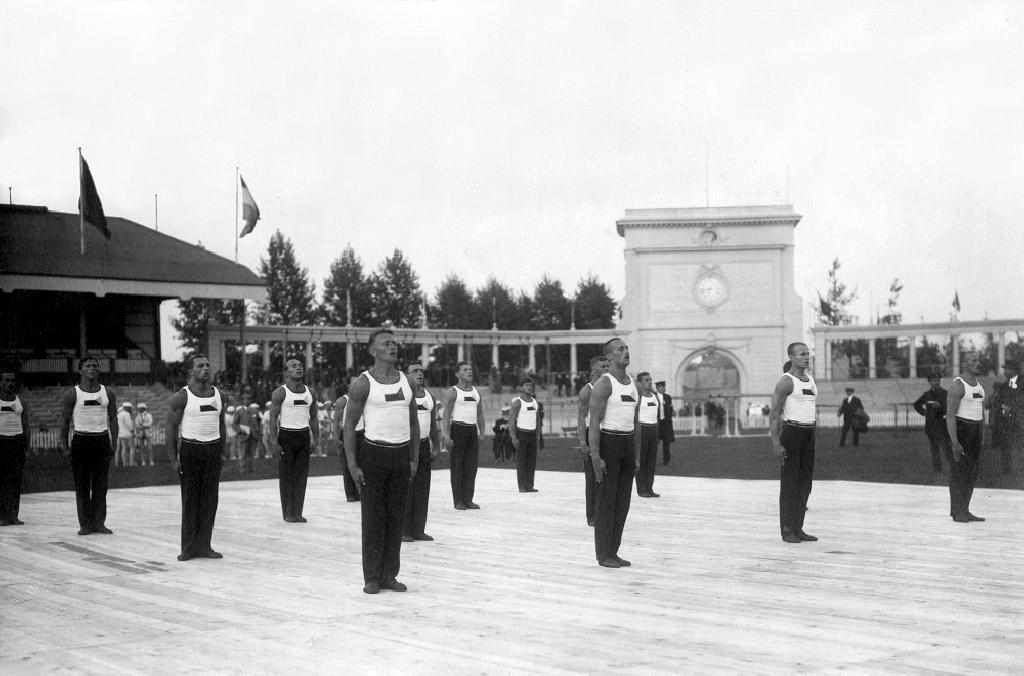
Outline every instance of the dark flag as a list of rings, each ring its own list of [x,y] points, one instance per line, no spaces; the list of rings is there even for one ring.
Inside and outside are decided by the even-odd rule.
[[[957,313],[961,310],[961,306],[958,295],[958,292],[955,290],[954,300],[953,301],[952,306]]]
[[[81,169],[81,182],[80,189],[79,210],[83,220],[91,224],[103,233],[108,240],[111,236],[101,201],[96,189],[95,184],[88,165],[84,157],[80,155]]]

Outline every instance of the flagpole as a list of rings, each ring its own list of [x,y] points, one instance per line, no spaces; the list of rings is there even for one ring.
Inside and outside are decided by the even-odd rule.
[[[235,263],[238,264],[238,241],[239,237],[238,226],[238,203],[239,199],[238,195],[239,175],[239,167],[236,165],[236,172],[235,187],[236,191],[235,200]]]
[[[83,193],[82,184],[83,180],[81,147],[78,147],[79,159],[79,185],[80,189],[79,202],[80,224],[80,255],[84,256],[85,251],[84,238],[84,225],[83,202]]]

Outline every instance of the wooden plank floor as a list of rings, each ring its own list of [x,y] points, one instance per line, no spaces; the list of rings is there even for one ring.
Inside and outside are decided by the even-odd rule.
[[[226,558],[177,563],[180,502],[175,486],[119,490],[110,492],[108,524],[116,535],[78,537],[71,492],[24,495],[20,514],[28,525],[0,530],[0,673],[52,671],[165,673],[202,672],[633,673],[851,671],[860,672],[1020,672],[1024,657],[1024,492],[978,490],[971,508],[988,522],[957,525],[949,519],[945,488],[841,482],[816,483],[806,526],[821,542],[787,546],[777,535],[777,483],[658,477],[659,500],[633,499],[621,555],[634,561],[631,569],[607,570],[594,563],[592,536],[582,514],[582,474],[538,473],[538,494],[519,494],[511,470],[484,469],[477,480],[480,511],[453,511],[446,471],[434,472],[429,530],[437,542],[404,544],[401,576],[411,591],[367,596],[361,592],[358,503],[345,503],[339,477],[311,478],[304,525],[281,521],[275,481],[224,483],[213,544]]]

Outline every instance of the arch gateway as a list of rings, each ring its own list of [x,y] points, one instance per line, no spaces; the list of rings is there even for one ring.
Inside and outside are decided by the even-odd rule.
[[[803,339],[803,304],[794,287],[794,229],[801,218],[790,205],[758,206],[628,210],[616,224],[619,235],[624,238],[626,290],[620,329],[628,332],[632,364],[650,371],[656,380],[665,380],[668,393],[689,400],[708,396],[770,393],[779,376],[788,343]]]

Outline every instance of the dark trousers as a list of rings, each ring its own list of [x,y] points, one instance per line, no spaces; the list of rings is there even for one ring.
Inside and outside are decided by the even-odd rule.
[[[396,578],[400,567],[401,538],[410,478],[409,444],[398,446],[378,444],[365,438],[358,450],[357,463],[364,475],[361,503],[362,559],[364,582],[386,583]]]
[[[181,439],[179,450],[182,505],[181,553],[196,556],[210,550],[213,530],[219,498],[219,481],[223,463],[223,440],[202,443]]]
[[[343,485],[347,501],[356,501],[360,500],[359,488],[357,487],[349,469],[347,455],[344,449],[342,440],[339,447],[341,457]],[[364,434],[361,430],[356,433],[356,454],[358,458],[358,448],[362,443]]]
[[[663,464],[668,465],[671,461],[671,455],[670,448],[671,442],[666,440],[661,440],[662,450]]]
[[[785,459],[781,469],[780,492],[780,526],[783,534],[802,532],[808,498],[811,493],[815,450],[815,429],[811,427],[802,427],[783,423],[780,441],[785,450]]]
[[[929,443],[931,456],[931,460],[934,471],[941,472],[943,468],[942,458],[944,454],[948,459],[951,453],[951,442],[945,425],[933,427],[926,426],[926,433]]]
[[[594,534],[596,558],[599,562],[617,555],[630,505],[634,472],[636,460],[633,445],[633,434],[613,434],[601,431],[599,455],[606,465],[605,473],[601,482],[597,484]]]
[[[850,415],[843,415],[843,422],[841,430],[840,446],[845,446],[845,443],[848,432],[850,432],[852,427],[852,420]],[[860,432],[856,429],[852,429],[853,441],[853,446],[859,446],[859,436]]]
[[[583,468],[585,476],[585,504],[586,516],[588,523],[593,523],[596,512],[596,500],[597,484],[594,472],[592,459],[588,456],[583,457]]]
[[[107,512],[106,496],[108,487],[108,473],[110,461],[113,456],[109,434],[104,432],[97,434],[74,433],[72,438],[71,447],[71,462],[76,495],[76,504],[79,524],[82,529],[92,531],[104,526]]]
[[[431,471],[432,461],[430,451],[430,441],[425,439],[420,442],[419,449],[417,473],[409,485],[403,530],[403,535],[419,536],[424,534],[428,511],[431,477]]]
[[[951,517],[967,516],[973,492],[978,475],[982,434],[982,425],[966,422],[958,418],[956,422],[956,432],[957,440],[963,449],[963,453],[959,461],[950,461],[950,482],[949,486],[951,510]]]
[[[279,485],[283,518],[302,516],[309,469],[311,440],[309,429],[291,430],[279,429],[278,440],[281,450],[279,461]]]
[[[0,521],[7,522],[12,522],[18,519],[23,472],[26,459],[26,451],[25,436],[23,434],[9,437],[0,437]]]
[[[658,449],[658,431],[656,426],[643,424],[641,428],[641,433],[639,466],[636,476],[636,488],[638,495],[645,495],[653,492],[653,485]]]
[[[451,422],[451,436],[453,443],[451,462],[451,483],[454,503],[457,505],[472,502],[475,491],[475,482],[478,466],[478,431],[476,425],[467,425]]]
[[[1019,456],[1021,447],[1024,443],[1024,435],[1021,430],[1019,421],[1012,418],[1003,423],[1001,434],[997,435],[993,427],[992,446],[999,449],[1001,469],[1002,473],[1007,474],[1011,473],[1014,461],[1014,456]]]
[[[238,453],[238,468],[241,473],[252,473],[254,470],[254,457],[258,443],[258,439],[253,433],[244,438],[240,436],[236,438]]]
[[[533,489],[534,485],[537,457],[537,435],[536,430],[522,430],[517,428],[515,432],[520,445],[517,454],[517,479],[519,490],[523,491]]]

